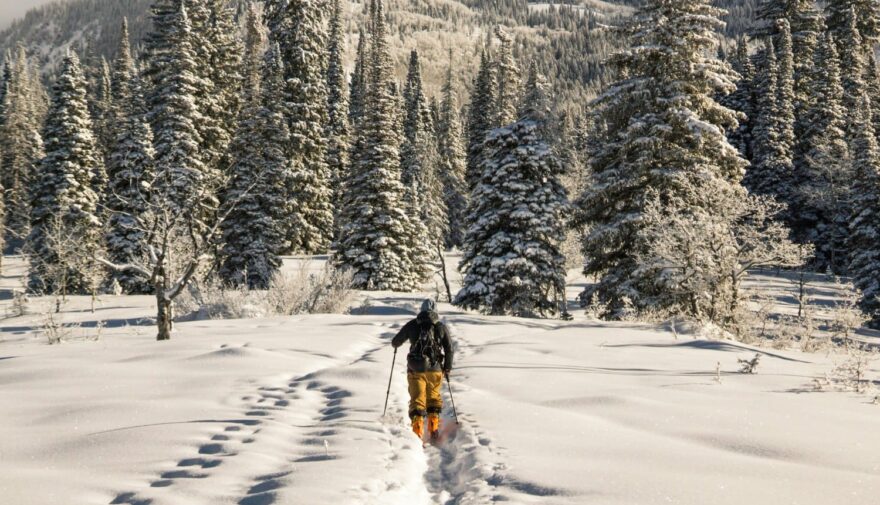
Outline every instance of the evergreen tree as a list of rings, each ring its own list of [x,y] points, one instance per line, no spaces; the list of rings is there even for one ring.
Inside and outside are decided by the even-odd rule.
[[[859,106],[859,99],[866,90],[865,71],[867,67],[866,53],[863,49],[863,38],[858,28],[855,8],[851,9],[844,28],[840,30],[831,31],[837,41],[841,60],[842,78],[842,82],[844,90],[844,108],[849,111],[855,111]],[[855,116],[850,114],[850,122],[847,126],[848,134],[851,138],[858,133],[853,129],[858,127],[854,124]]]
[[[405,204],[412,223],[412,234],[409,238],[409,248],[416,253],[412,260],[415,265],[427,265],[429,260],[444,243],[447,232],[447,216],[442,183],[437,171],[439,156],[437,150],[436,136],[429,106],[422,90],[421,70],[417,50],[412,50],[407,79],[403,95],[404,103],[403,142],[401,148],[401,160],[402,182],[406,190]]]
[[[147,211],[150,190],[155,176],[152,133],[146,120],[146,110],[141,83],[137,75],[130,52],[127,24],[124,20],[122,30],[123,36],[113,67],[112,85],[114,101],[112,130],[115,134],[108,157],[107,169],[109,180],[106,198],[106,211],[108,215],[108,228],[105,240],[108,259],[115,264],[135,264],[147,257],[147,233],[143,226],[142,218]],[[131,271],[111,271],[111,281],[117,282],[124,292],[130,294],[149,294],[152,289],[149,280]]]
[[[205,180],[210,176],[200,156],[200,135],[196,125],[203,119],[196,104],[197,91],[202,82],[195,73],[196,68],[192,46],[191,27],[184,2],[176,0],[176,10],[164,11],[164,3],[158,2],[154,5],[154,32],[148,40],[154,46],[148,46],[147,75],[151,79],[152,90],[148,98],[148,110],[154,138],[156,182],[153,188],[157,198],[175,212],[184,212],[196,218],[202,218],[216,209],[217,201]]]
[[[337,193],[334,197],[333,201],[339,201],[340,182],[348,164],[349,142],[349,126],[348,121],[349,109],[345,86],[345,74],[343,58],[345,47],[341,0],[333,0],[333,11],[330,23],[330,29],[327,72],[327,106],[328,118],[325,135],[328,141],[327,150],[327,162],[332,187]]]
[[[765,39],[765,47],[762,54],[764,65],[762,71],[763,85],[760,89],[759,107],[752,141],[753,165],[747,172],[744,184],[755,194],[783,198],[788,194],[794,183],[793,176],[793,126],[794,122],[791,95],[791,74],[787,72],[791,67],[787,64],[781,65],[777,63],[776,52],[770,39]]]
[[[242,97],[252,97],[254,92],[258,89],[261,83],[261,71],[263,64],[263,57],[265,50],[265,32],[260,14],[257,8],[257,4],[253,2],[248,2],[245,23],[245,37],[244,54],[242,64],[243,73],[242,78]]]
[[[41,163],[38,179],[33,188],[32,230],[28,239],[31,259],[28,284],[30,291],[38,293],[94,293],[98,282],[93,262],[98,252],[102,225],[97,216],[98,196],[91,187],[95,170],[102,163],[91,127],[86,95],[86,83],[76,53],[69,53],[63,61],[61,72],[53,88],[53,97],[43,136],[46,140],[46,156]]]
[[[875,329],[880,328],[880,250],[877,239],[880,234],[880,153],[871,120],[870,101],[866,94],[862,92],[858,107],[854,112],[855,134],[850,147],[853,159],[854,169],[852,211],[850,226],[849,248],[851,252],[850,269],[854,285],[863,293],[859,305],[869,318],[868,326]]]
[[[737,89],[733,93],[719,97],[719,102],[731,109],[742,113],[736,128],[728,132],[728,137],[730,141],[740,152],[744,158],[751,159],[752,130],[755,112],[755,69],[748,51],[748,45],[745,37],[738,38],[733,66],[735,71],[740,75],[736,83]]]
[[[472,223],[466,233],[463,259],[460,266],[465,275],[462,288],[453,302],[461,307],[480,310],[495,315],[543,316],[565,310],[565,260],[561,250],[565,227],[563,217],[567,207],[567,197],[559,178],[562,173],[561,165],[541,136],[548,106],[539,75],[534,71],[530,77],[526,95],[536,101],[524,107],[521,119],[512,125],[493,130],[485,141],[481,180],[472,193],[468,221]]]
[[[204,181],[214,193],[222,184],[222,176],[226,172],[229,162],[227,158],[228,148],[235,130],[240,104],[239,96],[242,83],[240,74],[242,47],[238,36],[239,28],[234,18],[234,11],[228,7],[228,0],[184,0],[191,23],[191,46],[194,64],[193,73],[199,82],[194,91],[200,119],[195,125],[199,134],[200,148],[199,153],[207,175]]]
[[[811,126],[805,132],[803,143],[811,148],[805,157],[805,168],[798,196],[803,210],[801,217],[807,221],[802,228],[810,232],[800,240],[815,243],[814,267],[821,271],[828,271],[841,276],[847,271],[846,241],[848,234],[849,212],[848,201],[851,182],[853,178],[846,135],[846,111],[843,106],[843,94],[840,63],[833,37],[829,32],[821,39],[814,56],[814,63],[810,94],[814,100],[805,122]]]
[[[223,246],[222,253],[223,261],[218,272],[224,281],[235,286],[246,285],[251,288],[266,289],[281,265],[280,255],[284,248],[284,227],[281,221],[285,216],[285,187],[290,176],[290,167],[283,148],[290,140],[281,100],[285,92],[283,64],[280,58],[280,50],[275,46],[266,55],[261,89],[254,88],[246,93],[245,105],[239,127],[232,145],[233,159],[231,180],[223,196],[223,206],[229,214],[222,224]],[[253,81],[253,76],[245,75],[246,80]]]
[[[865,44],[857,46],[864,50],[866,46],[875,44],[880,38],[880,5],[874,0],[827,0],[825,4],[826,24],[840,45],[841,53],[849,42],[847,33],[852,31],[851,23],[855,21],[855,26],[862,38],[861,42]]]
[[[13,55],[8,55],[7,66],[6,89],[3,101],[3,119],[0,126],[0,185],[4,190],[5,224],[6,242],[16,248],[20,246],[29,233],[31,208],[30,193],[38,165],[44,154],[42,137],[39,128],[40,115],[35,97],[40,93],[41,87],[31,74],[25,49],[19,45]]]
[[[513,40],[499,25],[495,33],[500,42],[496,64],[497,93],[495,107],[495,126],[502,126],[507,125],[517,120],[517,110],[521,97],[521,72],[515,60],[513,53]]]
[[[290,243],[289,251],[307,254],[316,254],[328,251],[333,235],[334,214],[331,202],[330,175],[326,161],[327,140],[324,129],[327,122],[327,93],[325,67],[327,40],[322,3],[315,0],[293,0],[286,2],[272,0],[266,3],[266,15],[270,30],[270,40],[279,45],[285,66],[286,96],[286,117],[291,138],[287,153],[293,164],[294,175],[289,201],[288,236]]]
[[[349,122],[354,127],[358,125],[363,115],[363,103],[366,91],[366,81],[367,37],[362,27],[359,33],[359,35],[355,64],[350,80],[349,95]]]
[[[438,165],[438,171],[443,187],[444,200],[447,210],[449,232],[446,238],[445,244],[447,248],[459,247],[463,244],[464,223],[467,204],[467,186],[465,181],[466,169],[466,155],[462,130],[453,79],[452,56],[450,52],[450,61],[442,91],[442,100],[439,110],[437,139],[439,156]]]
[[[602,303],[606,317],[624,317],[629,310],[664,310],[718,321],[737,304],[737,280],[727,273],[735,272],[736,234],[732,231],[740,213],[733,208],[747,198],[740,182],[746,162],[728,142],[723,132],[736,126],[736,113],[719,105],[713,96],[734,91],[732,68],[714,58],[722,10],[710,6],[708,0],[648,0],[625,27],[633,45],[609,61],[625,75],[593,103],[600,128],[590,157],[594,183],[579,200],[578,224],[589,229],[584,241],[587,276],[599,275],[599,282],[582,294],[582,300]],[[670,250],[694,252],[683,265],[667,254]],[[657,217],[675,218],[666,230]]]
[[[483,146],[487,133],[496,126],[494,116],[497,93],[495,68],[487,54],[484,50],[481,56],[480,67],[475,80],[471,96],[468,123],[468,146],[466,179],[469,190],[473,189],[481,177],[481,158]]]
[[[399,151],[400,140],[397,127],[396,99],[393,92],[393,69],[388,51],[384,13],[381,0],[372,0],[370,8],[371,20],[371,40],[363,114],[357,133],[358,137],[352,163],[345,182],[345,197],[341,219],[343,224],[335,261],[353,272],[355,286],[360,289],[409,291],[414,288],[422,266],[412,264],[413,252],[407,248],[406,237],[410,225],[408,217],[402,208],[404,189],[401,182]]]
[[[874,54],[867,54],[867,66],[865,78],[866,90],[871,101],[872,123],[876,134],[880,135],[880,72]]]
[[[123,18],[121,29],[121,34],[120,45],[117,51],[117,56],[113,63],[111,77],[110,92],[114,113],[118,111],[118,107],[122,105],[127,93],[130,93],[131,79],[133,78],[135,70],[135,64],[131,53],[130,38],[127,18]]]

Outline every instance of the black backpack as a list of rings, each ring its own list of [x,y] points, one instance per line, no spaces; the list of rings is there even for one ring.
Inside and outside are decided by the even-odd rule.
[[[442,362],[444,356],[442,348],[440,344],[438,335],[440,332],[440,323],[435,324],[419,324],[420,333],[410,352],[410,356],[416,358],[423,359],[430,367]]]

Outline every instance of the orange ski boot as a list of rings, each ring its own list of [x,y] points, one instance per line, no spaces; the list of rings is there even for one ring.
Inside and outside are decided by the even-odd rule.
[[[439,441],[440,418],[438,414],[430,414],[428,417],[428,431],[431,441],[435,443]]]
[[[421,439],[423,438],[424,428],[424,418],[421,416],[412,416],[412,429],[415,434]]]

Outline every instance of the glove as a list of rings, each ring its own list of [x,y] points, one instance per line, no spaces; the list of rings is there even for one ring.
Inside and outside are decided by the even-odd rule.
[[[444,376],[448,378],[451,371],[452,370],[446,369],[444,369],[443,372]]]

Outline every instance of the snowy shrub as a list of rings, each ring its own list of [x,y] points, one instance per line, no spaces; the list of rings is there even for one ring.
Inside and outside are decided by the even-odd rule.
[[[869,349],[865,346],[859,346],[848,349],[846,360],[839,364],[825,377],[824,384],[841,391],[849,391],[859,393],[866,393],[870,391],[875,383],[874,379],[870,376],[871,364],[880,358],[880,353],[875,349]],[[817,387],[823,386],[822,381],[817,381]]]
[[[12,302],[10,306],[6,307],[6,311],[5,318],[11,318],[27,315],[29,298],[26,291],[15,289],[12,294]]]
[[[341,313],[346,311],[353,300],[352,277],[348,271],[336,269],[328,265],[319,273],[310,273],[308,265],[304,264],[295,272],[278,272],[272,278],[266,290],[253,290],[244,285],[237,287],[225,286],[215,279],[194,283],[181,295],[178,304],[183,319],[245,319],[279,315],[291,315],[307,313]]]
[[[831,319],[828,330],[832,333],[834,339],[849,349],[852,337],[857,329],[863,325],[868,319],[859,307],[859,301],[862,295],[857,291],[841,285],[838,280],[837,286],[839,290],[844,290],[846,294],[842,299],[836,302],[832,310]]]
[[[267,308],[274,314],[289,315],[304,313],[341,313],[347,310],[354,298],[354,292],[352,288],[353,278],[351,271],[346,269],[338,269],[328,265],[318,274],[310,274],[307,270],[307,265],[303,265],[296,273],[279,273],[272,280],[266,293]]]
[[[741,367],[739,372],[745,374],[754,374],[757,372],[757,368],[760,362],[760,354],[756,353],[754,357],[750,360],[742,359],[738,359],[738,363],[739,363]]]

